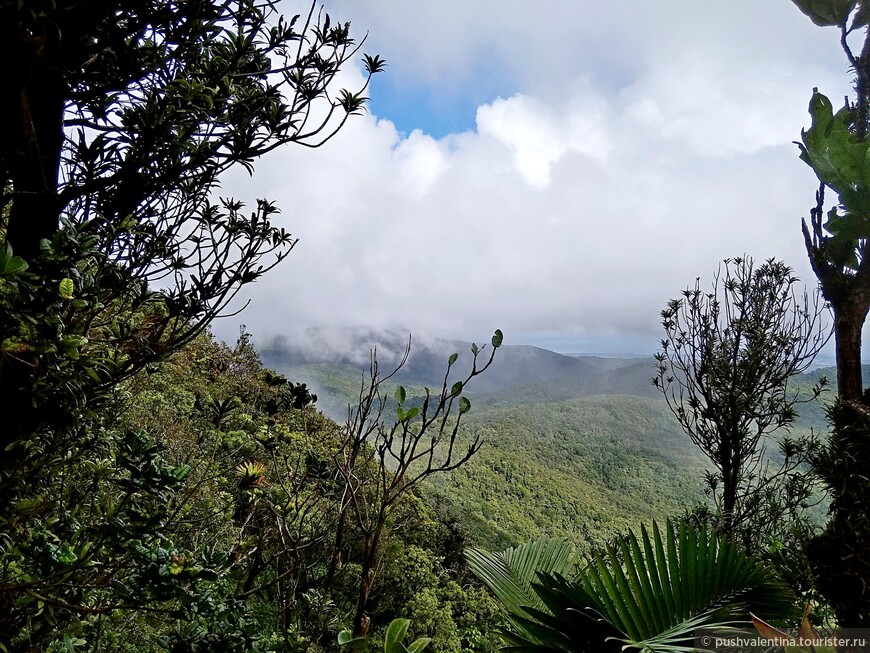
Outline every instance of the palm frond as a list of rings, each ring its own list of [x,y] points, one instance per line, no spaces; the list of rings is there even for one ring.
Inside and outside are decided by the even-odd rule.
[[[586,566],[570,581],[561,571],[533,568],[538,560],[549,560],[540,543],[532,543],[518,555],[490,554],[478,550],[469,556],[470,569],[495,593],[510,616],[516,630],[506,637],[512,651],[605,651],[642,650],[657,653],[674,653],[691,649],[694,629],[705,626],[730,624],[747,620],[749,610],[784,618],[794,614],[794,605],[790,591],[765,564],[747,554],[739,545],[684,523],[667,521],[663,532],[655,522],[650,532],[642,526],[639,537],[632,531],[617,544],[593,553]]]
[[[466,549],[465,556],[471,570],[493,592],[509,615],[524,615],[526,606],[541,610],[545,605],[531,586],[540,572],[570,575],[576,565],[573,559],[573,547],[567,540],[543,537],[534,541],[495,553],[489,552],[482,549]]]

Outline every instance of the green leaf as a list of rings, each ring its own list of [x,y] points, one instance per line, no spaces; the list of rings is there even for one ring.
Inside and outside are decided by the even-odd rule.
[[[511,650],[620,650],[608,647],[607,640],[614,637],[629,648],[660,652],[686,650],[684,643],[696,628],[713,624],[724,625],[747,616],[747,608],[763,609],[777,618],[788,618],[794,609],[789,592],[764,564],[749,556],[738,545],[682,522],[677,527],[668,521],[665,534],[653,523],[652,540],[644,527],[640,541],[632,531],[616,546],[594,552],[588,565],[569,581],[561,574],[541,571],[545,559],[538,555],[527,558],[521,574],[499,554],[474,551],[466,553],[470,568],[496,595],[507,611],[512,625],[506,639],[516,647]],[[535,578],[539,581],[525,588],[515,578]],[[522,596],[530,590],[536,597]]]
[[[462,391],[463,387],[463,383],[461,381],[457,381],[452,387],[450,392],[450,396],[455,397],[459,395]]]
[[[857,0],[792,0],[796,6],[818,26],[845,26],[849,16],[855,7]]]
[[[456,362],[458,358],[458,354],[456,353],[452,353],[454,354],[451,354],[448,360],[448,365],[451,366],[456,363]]]
[[[419,638],[407,647],[407,651],[410,653],[420,653],[430,642],[432,638]]]
[[[351,629],[343,629],[338,633],[337,640],[338,645],[347,645],[353,639],[353,635]]]
[[[477,355],[479,352],[479,348],[477,344],[473,343],[471,345],[471,350],[474,355]]]
[[[65,278],[60,281],[59,286],[59,291],[60,297],[64,299],[69,300],[73,299],[74,285],[72,279],[68,278]]]
[[[21,258],[13,255],[12,249],[10,245],[6,243],[5,251],[0,250],[0,277],[10,277],[18,275],[26,270],[28,266],[26,262]]]
[[[539,609],[544,607],[542,600],[533,590],[532,583],[536,581],[539,572],[551,572],[565,575],[570,573],[574,565],[572,556],[573,546],[566,540],[542,537],[534,541],[496,553],[492,553],[481,549],[466,549],[464,553],[469,568],[497,597],[510,615],[526,615],[525,605]]]
[[[90,367],[84,366],[83,369],[88,375],[93,380],[98,383],[100,382],[100,377],[94,369]]]
[[[812,119],[812,127],[802,132],[801,159],[811,166],[820,181],[828,186],[838,194],[839,203],[847,209],[842,213],[832,210],[825,228],[834,235],[841,234],[850,240],[870,237],[870,142],[854,140],[850,127],[853,117],[850,109],[844,108],[834,114],[830,99],[814,90],[809,109]]]
[[[403,386],[399,385],[395,391],[395,399],[397,403],[401,405],[405,402],[406,398],[406,391]]]
[[[460,408],[460,414],[463,414],[469,411],[471,407],[471,403],[469,399],[465,397],[461,397],[459,406]]]
[[[363,637],[354,638],[351,629],[344,629],[338,633],[337,641],[340,646],[346,646],[355,651],[364,650],[367,644],[367,639]]]
[[[185,463],[182,463],[173,468],[170,473],[173,477],[179,481],[185,480],[189,475],[192,469],[190,465]]]
[[[491,341],[493,348],[498,348],[502,345],[503,341],[503,334],[500,329],[496,329]]]
[[[384,653],[407,653],[408,649],[404,646],[402,642],[394,642],[390,643],[385,643],[384,648]]]
[[[387,629],[385,637],[385,651],[391,645],[397,642],[401,642],[404,638],[410,623],[410,619],[397,618],[390,623]]]
[[[67,566],[72,565],[78,558],[72,549],[69,544],[64,544],[55,555],[55,559],[61,564]]]

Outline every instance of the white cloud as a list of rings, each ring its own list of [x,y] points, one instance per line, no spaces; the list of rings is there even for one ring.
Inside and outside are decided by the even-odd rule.
[[[607,339],[617,351],[621,342],[657,342],[659,309],[698,275],[709,278],[721,258],[741,254],[782,257],[810,281],[798,223],[813,199],[814,179],[791,144],[807,121],[806,108],[812,86],[830,87],[832,96],[846,91],[847,73],[822,64],[807,61],[803,48],[837,36],[812,27],[787,3],[776,12],[748,2],[722,4],[712,22],[674,28],[680,12],[699,21],[697,3],[660,4],[626,1],[612,4],[632,11],[603,10],[597,25],[541,16],[510,2],[502,12],[485,3],[370,3],[389,7],[370,27],[385,30],[387,43],[423,66],[421,76],[454,69],[486,43],[517,83],[516,93],[478,107],[476,130],[437,140],[417,130],[402,138],[390,121],[369,115],[352,120],[332,142],[317,151],[289,147],[261,162],[254,180],[236,175],[225,186],[239,197],[268,196],[283,208],[282,224],[302,239],[290,259],[251,289],[252,306],[240,317],[260,338],[314,324],[396,325],[439,336],[481,338],[498,326],[511,334],[560,333],[589,341]],[[633,73],[615,85],[583,60],[559,56],[555,65],[543,65],[560,43],[572,52],[587,37],[600,54],[596,60]],[[402,23],[413,10],[433,21],[426,26],[440,33],[440,41],[426,31],[405,34]],[[548,83],[524,82],[527,65],[550,77]],[[522,56],[506,47],[512,35],[522,34]],[[769,32],[758,23],[765,16],[787,32]],[[575,3],[553,4],[576,20]],[[616,55],[628,52],[640,57],[629,64]],[[219,334],[233,334],[230,322],[218,326]]]
[[[536,98],[518,94],[507,100],[499,98],[490,104],[479,107],[477,111],[477,133],[483,136],[491,136],[513,148],[516,169],[528,183],[541,189],[549,184],[551,166],[568,152],[581,153],[603,163],[606,159],[610,148],[605,115],[608,108],[592,87],[588,85],[559,106],[549,105]]]

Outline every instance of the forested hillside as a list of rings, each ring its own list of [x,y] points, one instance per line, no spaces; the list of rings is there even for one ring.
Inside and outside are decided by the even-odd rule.
[[[466,442],[479,435],[485,444],[470,462],[450,475],[436,479],[425,493],[436,506],[465,527],[471,542],[494,550],[543,535],[565,536],[583,551],[640,524],[680,513],[704,499],[703,477],[710,463],[685,435],[651,382],[654,369],[653,359],[568,356],[537,348],[505,345],[488,373],[467,389],[474,406],[465,423]],[[344,330],[339,334],[312,328],[300,343],[276,340],[262,346],[264,360],[276,369],[305,382],[318,394],[318,406],[339,422],[346,417],[348,405],[355,402],[368,358],[359,352],[378,351],[381,365],[387,368],[408,340],[399,334]],[[416,345],[413,337],[410,359],[394,380],[405,384],[411,395],[439,382],[440,364],[454,351],[466,357],[471,343],[422,337]],[[795,436],[826,428],[822,404],[830,399],[824,394],[820,401],[799,406],[802,417],[790,433]],[[831,370],[818,370],[793,380],[791,390],[809,397],[812,384]],[[353,353],[337,351],[334,342],[357,348]],[[778,457],[776,442],[768,442],[771,457]]]
[[[77,516],[86,529],[111,529],[113,546],[80,540],[62,554],[70,557],[64,583],[85,593],[90,603],[99,602],[108,590],[97,569],[103,569],[117,586],[144,587],[150,612],[144,616],[129,612],[97,613],[65,628],[106,651],[192,650],[333,650],[337,633],[354,609],[360,584],[364,534],[353,518],[341,519],[344,486],[334,458],[342,453],[342,428],[317,412],[306,389],[264,369],[246,335],[232,347],[216,343],[207,334],[123,386],[115,404],[115,418],[110,421],[113,436],[131,448],[128,456],[105,460],[90,479],[86,468],[75,478],[85,491],[99,490]],[[494,650],[497,606],[467,572],[461,554],[466,542],[463,529],[413,494],[406,494],[391,515],[380,546],[378,580],[367,606],[371,636],[377,639],[395,614],[412,618],[411,634],[432,637],[431,651]],[[126,547],[113,541],[127,529],[144,529],[140,538]],[[376,487],[364,488],[368,501],[375,501]],[[159,524],[159,534],[149,534],[147,523]],[[105,506],[111,506],[115,518],[106,522]],[[144,493],[138,484],[155,483]]]

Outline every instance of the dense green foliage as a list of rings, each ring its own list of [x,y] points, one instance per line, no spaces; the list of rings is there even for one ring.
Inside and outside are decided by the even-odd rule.
[[[579,359],[568,377],[561,363],[530,361],[532,367],[552,366],[533,386],[511,383],[510,357],[517,354],[508,346],[489,374],[489,384],[498,388],[472,394],[475,408],[466,421],[466,436],[481,435],[484,444],[477,456],[455,473],[434,480],[425,494],[442,511],[464,524],[473,543],[496,551],[546,534],[567,537],[582,551],[609,541],[615,534],[691,508],[701,500],[706,505],[704,477],[713,469],[682,431],[649,381],[656,368],[651,360]],[[360,375],[357,366],[345,362],[294,364],[274,350],[268,353],[273,364],[317,387],[321,404],[340,414],[351,400]],[[827,427],[823,406],[830,398],[825,392],[818,400],[800,404],[800,416],[790,432],[793,439],[804,438]],[[813,388],[828,369],[795,376],[788,385],[803,401],[813,398]],[[773,465],[780,466],[778,435],[760,441]],[[793,546],[787,523],[777,523],[779,546]],[[405,382],[409,395],[416,392],[425,381],[422,372]],[[816,524],[823,516],[820,507],[811,507],[807,516]],[[554,354],[543,351],[540,358],[547,362]],[[806,501],[816,505],[818,495]],[[521,362],[529,363],[525,352]]]
[[[62,484],[46,478],[41,503],[19,502],[14,515],[15,541],[6,540],[0,554],[15,573],[5,578],[29,583],[32,588],[5,617],[13,651],[21,644],[79,639],[93,650],[264,650],[331,650],[341,624],[347,624],[355,609],[363,551],[361,533],[349,522],[338,539],[338,515],[343,487],[334,458],[341,445],[342,428],[310,408],[310,393],[264,369],[245,336],[233,350],[202,337],[161,365],[154,366],[120,387],[99,450],[64,464]],[[482,589],[470,586],[460,555],[464,539],[454,525],[443,523],[411,493],[404,496],[391,516],[378,557],[379,570],[369,607],[374,635],[397,613],[412,618],[414,635],[432,637],[431,651],[489,651],[495,645],[487,629],[495,620],[495,608]],[[338,558],[340,567],[328,578],[330,562]],[[126,604],[147,606],[147,611],[124,609]]]
[[[544,540],[496,554],[475,550],[467,552],[473,571],[497,594],[510,619],[504,635],[511,651],[565,651],[575,653],[634,650],[662,653],[681,651],[692,645],[693,633],[699,627],[747,620],[751,610],[781,618],[791,616],[795,610],[789,592],[768,566],[746,554],[739,545],[702,527],[698,530],[684,522],[676,526],[669,520],[663,533],[654,521],[651,534],[643,527],[639,537],[630,531],[614,545],[595,551],[572,570],[567,544]]]
[[[468,433],[481,434],[485,443],[478,456],[465,467],[435,482],[432,493],[453,514],[462,515],[475,543],[495,550],[546,534],[567,537],[583,550],[604,543],[617,533],[650,520],[681,512],[683,508],[702,498],[700,481],[705,467],[703,461],[674,426],[663,402],[631,396],[603,395],[512,407],[481,406],[467,423]]]

